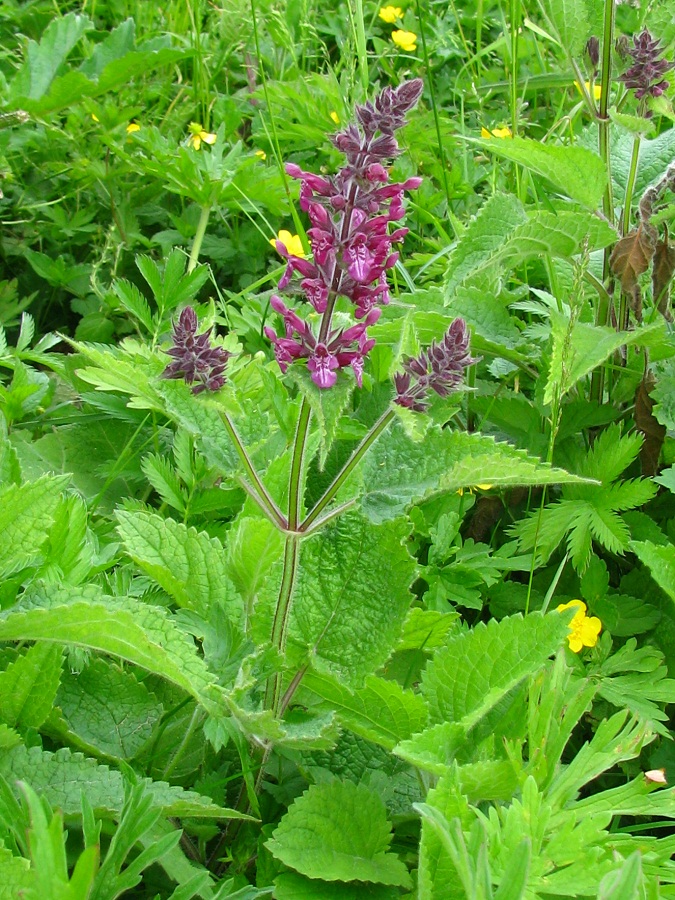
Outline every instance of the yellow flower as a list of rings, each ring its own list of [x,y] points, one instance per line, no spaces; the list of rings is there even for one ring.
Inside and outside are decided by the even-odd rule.
[[[192,146],[196,150],[200,149],[202,142],[212,145],[216,142],[217,136],[215,133],[210,133],[204,130],[201,124],[193,122],[189,124],[189,130],[190,134],[188,140],[188,146]]]
[[[593,96],[596,101],[600,100],[602,93],[601,84],[593,84]],[[590,82],[586,81],[584,86],[589,94],[591,91],[591,86]],[[579,92],[582,93],[581,87],[579,81],[574,81],[574,85]]]
[[[91,116],[92,120],[97,123],[100,123],[100,119],[98,117],[95,113],[92,113]]]
[[[256,150],[254,155],[263,161],[265,161],[267,157],[265,151],[261,149],[257,149],[259,150]]]
[[[130,122],[126,127],[126,133],[131,134],[137,132],[141,129],[141,126],[135,122]]]
[[[417,35],[415,33],[401,30],[397,30],[392,32],[391,36],[394,43],[406,52],[414,52],[416,48]]]
[[[577,598],[565,604],[557,605],[557,612],[572,608],[578,608],[578,612],[574,616],[569,624],[570,632],[567,637],[570,649],[575,653],[579,653],[583,647],[595,647],[602,627],[600,619],[596,617],[586,615],[586,604]]]
[[[332,110],[329,114],[331,120],[337,125],[341,124],[340,123],[340,119],[336,111]]]
[[[475,487],[476,488],[483,491],[489,491],[493,486],[492,484],[476,484]],[[465,491],[465,488],[460,488],[456,492],[460,497],[464,495]],[[474,493],[473,487],[467,489],[470,494]]]
[[[401,8],[392,6],[381,7],[378,14],[380,19],[381,19],[388,24],[394,24],[397,19],[401,19],[403,15],[403,11]]]
[[[481,129],[481,138],[489,138],[494,137],[503,139],[504,138],[511,138],[513,135],[508,125],[500,128],[496,128],[489,131],[483,127]]]
[[[278,240],[282,243],[290,255],[302,258],[304,258],[305,254],[301,239],[297,234],[295,236],[286,230],[280,230],[275,238],[270,239],[270,244],[275,247]]]

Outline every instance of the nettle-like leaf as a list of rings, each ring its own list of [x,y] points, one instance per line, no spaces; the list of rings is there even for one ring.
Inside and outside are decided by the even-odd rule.
[[[675,600],[675,547],[671,544],[661,546],[648,541],[639,542],[635,541],[630,543],[630,548],[638,557],[642,563],[646,565],[655,581],[674,602]]]
[[[619,513],[645,504],[656,494],[657,486],[649,480],[634,479],[613,484],[621,473],[638,455],[643,438],[638,434],[621,435],[620,426],[611,426],[603,432],[587,455],[578,465],[579,475],[602,482],[602,484],[562,485],[562,499],[548,505],[541,511],[533,512],[514,527],[513,532],[518,538],[522,550],[536,549],[541,559],[545,562],[567,537],[567,543],[574,567],[580,572],[584,571],[591,557],[593,539],[611,552],[622,553],[629,548],[630,530]]]
[[[387,659],[400,634],[412,598],[409,589],[416,575],[416,564],[403,544],[408,535],[408,526],[402,521],[375,526],[356,513],[350,513],[301,545],[300,562],[289,623],[286,656],[288,665],[297,669],[309,660],[318,671],[326,671],[342,679],[348,687],[359,687],[365,677],[379,668]],[[268,640],[272,625],[268,619],[264,634]]]
[[[578,482],[584,479],[558,468],[554,468],[505,443],[498,443],[489,437],[433,427],[429,429],[422,443],[415,443],[407,437],[400,426],[395,425],[380,438],[366,456],[362,469],[365,492],[362,502],[363,511],[374,522],[382,522],[402,514],[408,506],[435,495],[486,483],[495,486],[535,485]]]
[[[340,422],[340,418],[347,408],[355,387],[355,381],[351,378],[342,378],[328,391],[319,389],[312,380],[310,374],[306,368],[293,367],[290,371],[289,375],[311,407],[318,427],[320,436],[319,453],[319,467],[323,470],[328,454],[336,435]]]
[[[290,808],[269,840],[265,844],[275,858],[309,878],[327,881],[361,881],[408,887],[412,885],[406,866],[395,854],[388,852],[391,839],[391,824],[387,819],[385,807],[378,795],[363,785],[355,785],[352,781],[335,781],[312,785]]]
[[[163,704],[132,674],[101,658],[94,658],[79,674],[67,673],[63,676],[56,700],[66,731],[66,737],[73,737],[83,750],[86,744],[88,751],[122,759],[132,759],[149,738],[163,711]],[[55,715],[49,723],[52,729],[61,732],[61,722]]]
[[[8,666],[0,675],[0,721],[13,728],[39,728],[50,713],[59,686],[62,664],[62,647],[46,644],[35,644]]]
[[[225,566],[228,574],[244,601],[246,608],[250,611],[255,597],[270,576],[273,566],[283,555],[283,538],[277,527],[266,519],[249,516],[239,517],[228,532]]]
[[[61,500],[61,495],[69,480],[68,476],[52,477],[45,476],[34,482],[21,485],[9,483],[0,489],[0,529],[3,539],[0,543],[0,577],[6,577],[39,560],[41,551],[47,539],[49,529],[52,524]]]
[[[590,20],[588,0],[540,0],[539,5],[549,28],[558,39],[560,45],[571,58],[578,58],[581,54],[589,35],[594,33]]]
[[[35,588],[27,600],[0,616],[0,640],[31,640],[59,644],[70,644],[120,657],[174,683],[206,705],[219,704],[219,697],[214,687],[215,677],[208,671],[191,638],[177,627],[172,616],[164,609],[130,599],[121,600],[107,597],[94,586],[61,589],[50,584]]]
[[[80,815],[82,792],[99,818],[118,818],[124,805],[125,789],[123,775],[118,771],[65,748],[52,752],[43,751],[38,747],[19,746],[8,751],[0,757],[0,773],[9,783],[18,796],[18,781],[26,781],[54,807],[61,809],[66,816]],[[251,819],[248,815],[216,805],[207,797],[164,782],[141,779],[155,806],[167,816],[207,818],[216,820],[232,818]]]
[[[214,603],[221,602],[234,623],[242,622],[243,604],[227,574],[223,548],[219,541],[173,520],[145,511],[117,511],[118,529],[129,555],[149,575],[183,608],[190,609],[207,618]]]
[[[398,744],[395,753],[413,764],[441,774],[465,741],[467,733],[516,687],[543,667],[549,657],[560,648],[568,632],[568,617],[553,613],[543,617],[533,614],[523,618],[519,615],[479,624],[470,631],[451,635],[442,649],[437,652],[423,673],[421,692],[428,705],[431,726],[423,732]]]
[[[44,31],[39,44],[32,40],[28,41],[25,59],[12,84],[12,94],[16,99],[26,98],[34,100],[41,98],[48,90],[58,70],[74,47],[86,31],[94,27],[92,21],[86,16],[70,13],[66,15],[52,20]]]
[[[30,871],[30,862],[23,857],[16,856],[0,842],[0,900],[11,900],[24,896],[29,897],[34,883],[34,873]]]

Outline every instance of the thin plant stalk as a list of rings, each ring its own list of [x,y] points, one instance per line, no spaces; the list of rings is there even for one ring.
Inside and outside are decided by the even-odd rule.
[[[187,269],[188,274],[195,270],[197,265],[201,248],[207,227],[211,210],[211,205],[207,204],[202,207],[189,258]]]

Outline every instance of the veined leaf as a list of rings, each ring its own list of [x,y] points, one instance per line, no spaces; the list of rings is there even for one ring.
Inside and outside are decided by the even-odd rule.
[[[32,40],[28,41],[24,63],[15,77],[11,87],[13,101],[18,104],[22,99],[38,100],[47,92],[57,71],[85,32],[93,27],[92,21],[86,16],[69,13],[61,18],[53,18],[43,33],[39,44]]]
[[[64,747],[55,753],[43,751],[38,747],[27,748],[20,745],[0,756],[0,773],[16,791],[16,781],[26,781],[54,807],[61,809],[65,815],[79,815],[81,811],[81,796],[83,791],[97,815],[107,818],[118,817],[124,803],[124,780],[121,773]],[[216,819],[240,818],[247,819],[251,817],[213,803],[209,798],[167,783],[143,779],[143,783],[153,799],[153,804],[168,816]]]
[[[274,895],[277,900],[399,900],[401,894],[398,888],[384,885],[353,882],[349,883],[329,882],[316,879],[308,879],[297,873],[289,871],[281,874],[275,880],[275,890]]]
[[[675,601],[675,547],[671,544],[664,546],[660,546],[648,541],[639,542],[633,541],[630,545],[630,549],[636,554],[643,564],[647,566],[653,578],[672,600]]]
[[[304,368],[293,367],[288,374],[296,384],[304,397],[310,405],[318,425],[320,437],[319,452],[319,466],[323,471],[328,453],[331,447],[337,431],[341,416],[347,407],[356,385],[354,379],[349,377],[341,377],[335,385],[329,390],[321,390],[311,379],[310,373]]]
[[[39,728],[50,713],[59,685],[61,673],[61,663],[62,651],[61,647],[44,644],[35,644],[8,666],[0,675],[0,720],[11,727]]]
[[[33,482],[21,485],[9,484],[0,489],[0,533],[2,537],[0,544],[0,578],[21,570],[35,560],[44,544],[61,499],[61,493],[70,480],[67,476],[53,477],[45,476]]]
[[[265,845],[274,857],[307,877],[330,881],[361,881],[409,887],[412,883],[406,867],[398,857],[388,851],[391,840],[391,825],[387,820],[385,807],[378,795],[372,792],[365,785],[356,785],[350,781],[333,781],[327,783],[312,785],[301,797],[297,798]]]
[[[130,599],[118,600],[105,596],[93,586],[60,589],[47,584],[32,592],[31,603],[23,603],[0,616],[0,640],[25,640],[74,645],[114,655],[140,666],[181,687],[200,702],[212,705],[215,699],[212,689],[215,678],[207,669],[192,640],[177,628],[167,610]]]
[[[131,557],[148,574],[182,607],[193,610],[207,619],[213,603],[221,600],[234,622],[240,622],[244,606],[227,574],[224,557],[225,551],[219,541],[173,520],[145,511],[117,511],[118,530]]]
[[[275,525],[266,519],[246,516],[238,518],[228,533],[227,544],[227,552],[225,564],[227,572],[243,599],[247,609],[250,609],[259,590],[270,576],[273,565],[280,559],[283,553],[283,539],[281,533]]]
[[[14,855],[10,850],[5,847],[0,840],[0,900],[12,900],[24,896],[29,896],[35,881],[35,873],[31,870],[29,861],[23,857]]]
[[[362,505],[364,513],[376,523],[401,515],[408,506],[434,495],[485,483],[497,486],[510,486],[578,482],[580,478],[561,469],[554,468],[505,443],[497,443],[489,437],[433,427],[428,432],[423,443],[417,444],[408,439],[398,425],[394,426],[373,445],[366,457],[362,467],[365,489]]]
[[[594,33],[589,22],[589,12],[586,0],[540,0],[539,6],[551,31],[556,35],[561,46],[572,59],[580,57],[589,35]]]

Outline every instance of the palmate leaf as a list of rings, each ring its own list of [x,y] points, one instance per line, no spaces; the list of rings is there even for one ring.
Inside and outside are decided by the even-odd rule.
[[[418,444],[407,438],[400,426],[395,425],[380,438],[367,455],[362,467],[365,492],[362,502],[363,512],[374,522],[379,523],[400,515],[412,504],[438,494],[485,483],[497,486],[536,485],[584,481],[580,477],[550,466],[505,443],[498,443],[489,437],[433,427],[429,429],[423,442]]]
[[[70,644],[120,657],[172,682],[206,705],[219,708],[219,695],[214,687],[215,677],[208,671],[191,638],[177,628],[171,615],[164,609],[130,599],[121,600],[107,597],[95,586],[61,588],[51,585],[41,585],[31,593],[30,598],[0,616],[0,640],[27,640],[61,644]]]
[[[386,816],[386,810],[379,796],[363,785],[336,781],[313,785],[293,803],[269,840],[264,844],[274,857],[307,877],[327,881],[361,881],[408,887],[412,885],[406,866],[395,854],[388,852],[391,839],[391,825]]]
[[[127,551],[137,564],[161,586],[181,607],[193,610],[207,619],[212,605],[221,601],[234,622],[240,622],[243,614],[243,604],[227,574],[223,548],[219,541],[173,520],[145,511],[117,511],[118,529]]]
[[[0,720],[10,727],[39,728],[50,713],[59,685],[61,674],[62,647],[46,644],[35,644],[8,666],[0,675]]]
[[[45,797],[52,807],[59,808],[66,816],[80,815],[82,791],[86,794],[89,803],[99,817],[118,818],[124,804],[124,779],[120,772],[66,748],[61,749],[54,753],[45,751],[38,747],[18,746],[0,756],[0,772],[18,796],[17,781],[25,781],[36,791]],[[156,806],[167,816],[207,818],[215,820],[233,818],[250,819],[251,817],[213,803],[210,798],[164,782],[141,779]]]

